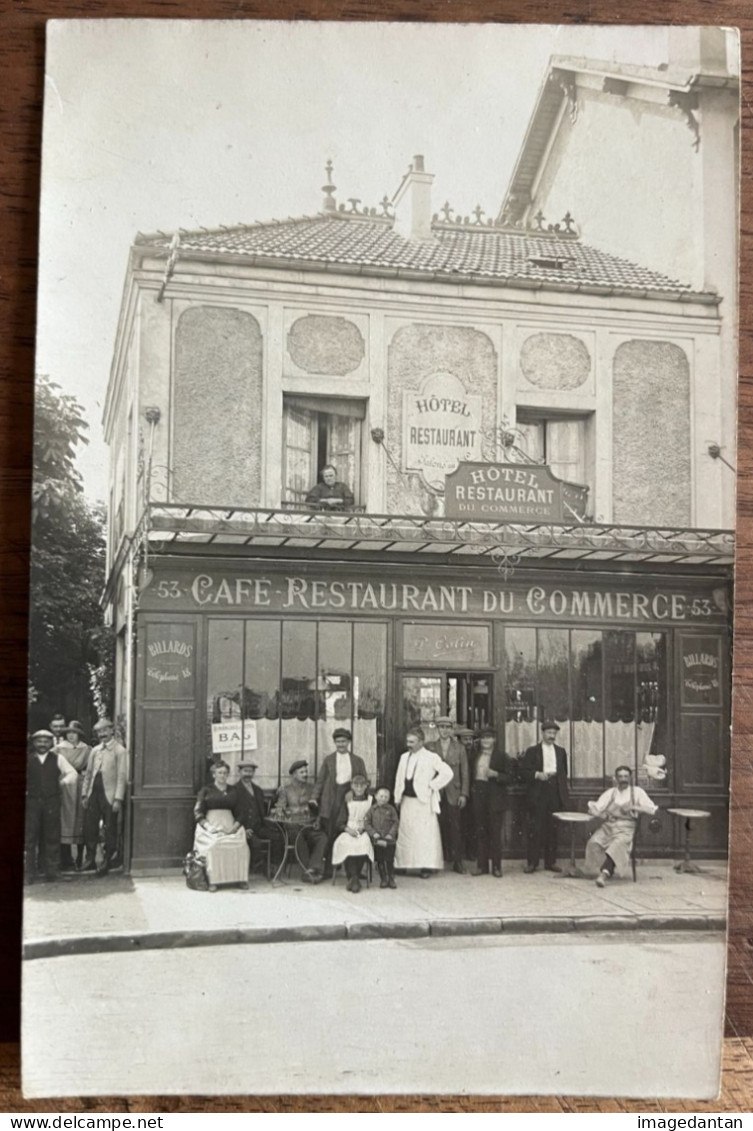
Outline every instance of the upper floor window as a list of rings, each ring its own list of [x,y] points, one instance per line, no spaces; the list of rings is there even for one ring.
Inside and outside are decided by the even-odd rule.
[[[533,460],[547,465],[555,476],[568,482],[588,486],[593,499],[591,416],[558,415],[550,413],[537,414],[520,411],[517,418],[518,446]]]
[[[302,506],[316,505],[326,509],[349,509],[360,504],[362,488],[362,436],[366,412],[366,401],[362,399],[292,396],[285,396],[283,414],[283,467],[282,504]]]

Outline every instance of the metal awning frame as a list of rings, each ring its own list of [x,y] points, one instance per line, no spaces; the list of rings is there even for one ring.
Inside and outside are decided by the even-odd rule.
[[[609,562],[643,562],[659,564],[730,565],[734,559],[735,537],[732,530],[575,523],[567,524],[541,523],[525,524],[483,519],[470,520],[410,515],[396,515],[261,508],[216,507],[194,504],[151,503],[144,517],[145,536],[149,551],[158,552],[177,545],[260,546],[313,550],[320,549],[350,552],[410,553],[428,557],[443,554],[462,560],[474,555],[495,561],[512,559]]]

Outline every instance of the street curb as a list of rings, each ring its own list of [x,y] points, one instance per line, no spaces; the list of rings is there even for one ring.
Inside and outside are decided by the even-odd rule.
[[[110,934],[28,940],[23,946],[22,956],[25,961],[100,953],[137,953],[150,950],[277,943],[326,942],[330,941],[459,937],[477,935],[646,931],[722,931],[726,929],[726,918],[722,915],[699,913],[695,914],[587,916],[517,916],[494,918],[447,919],[382,922],[375,921],[346,924],[314,924],[297,926],[232,928],[154,932],[122,935]]]

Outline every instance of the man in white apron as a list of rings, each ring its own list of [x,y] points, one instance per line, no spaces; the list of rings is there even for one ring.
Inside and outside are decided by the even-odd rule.
[[[585,858],[586,870],[589,874],[597,873],[596,885],[603,888],[616,872],[622,874],[629,871],[631,852],[639,815],[645,813],[652,816],[659,810],[643,789],[633,784],[631,767],[623,765],[615,770],[615,785],[601,795],[597,801],[588,802],[588,810],[591,815],[602,819],[602,824],[587,841]]]

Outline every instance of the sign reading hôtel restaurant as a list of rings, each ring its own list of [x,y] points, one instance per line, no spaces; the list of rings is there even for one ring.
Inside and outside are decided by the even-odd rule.
[[[681,624],[722,625],[727,621],[725,589],[705,584],[679,581],[666,585],[640,584],[627,578],[606,585],[590,584],[585,576],[579,583],[520,580],[514,577],[504,582],[490,574],[485,582],[464,583],[464,578],[406,582],[391,580],[389,574],[353,573],[333,579],[330,571],[301,564],[297,570],[277,570],[272,567],[241,565],[235,572],[229,565],[199,567],[167,562],[140,594],[139,611],[229,613],[352,615],[444,616],[509,618],[524,620],[559,620]]]
[[[455,469],[460,461],[479,458],[481,453],[482,396],[468,394],[459,378],[449,372],[437,372],[426,379],[419,391],[411,390],[403,393],[404,449],[404,465],[406,470],[420,472],[426,484],[437,490],[443,489],[446,474]]]
[[[446,477],[445,494],[445,513],[448,518],[477,519],[531,523],[541,522],[568,523],[585,516],[588,492],[587,488],[565,482],[555,477],[547,466],[531,464],[504,464],[461,462],[459,466]]]

